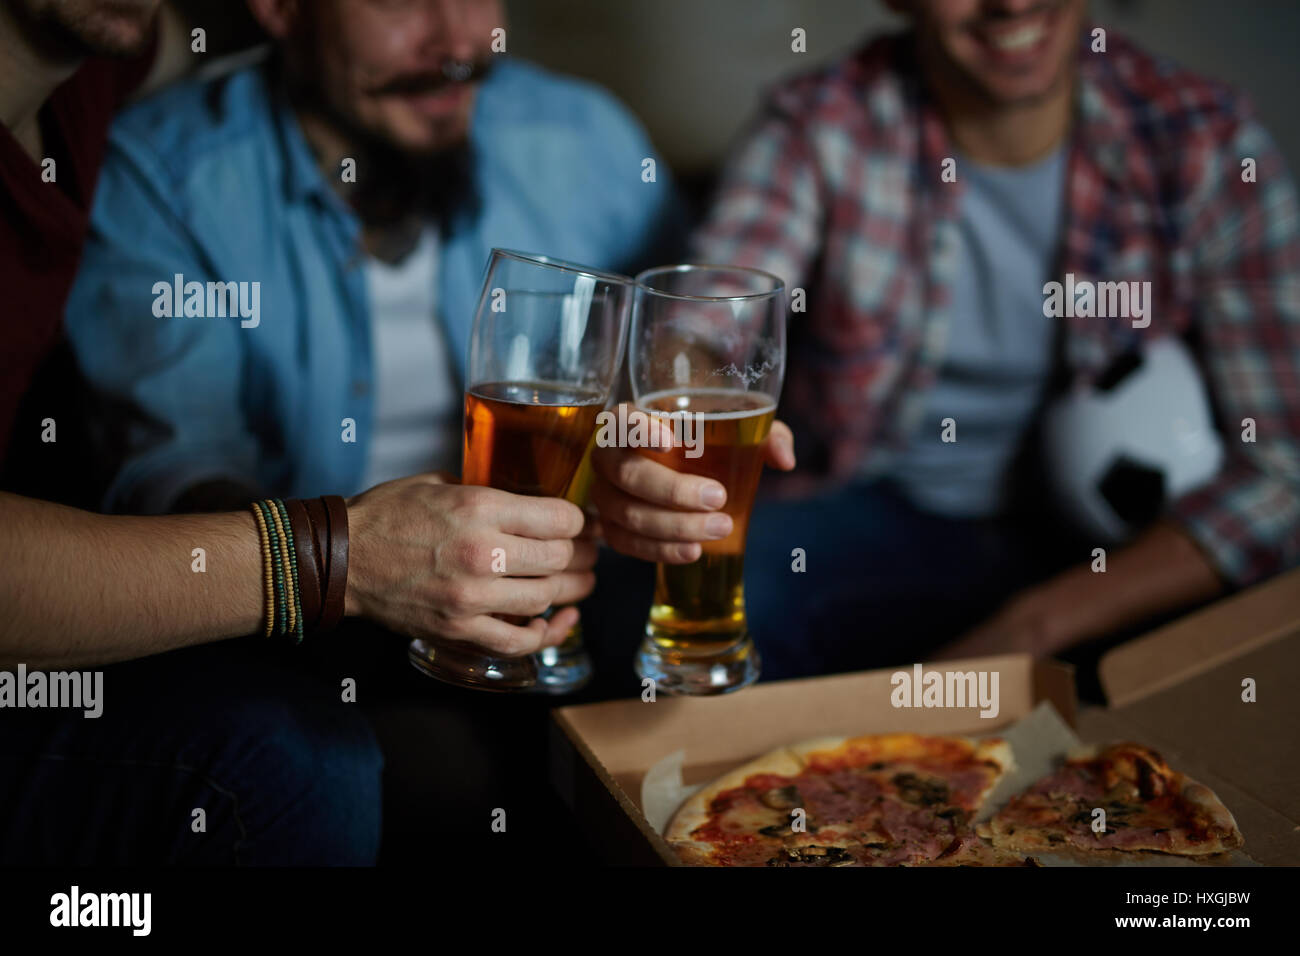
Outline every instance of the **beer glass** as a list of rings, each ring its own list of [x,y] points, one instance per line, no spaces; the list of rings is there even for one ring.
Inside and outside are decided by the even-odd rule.
[[[622,359],[633,280],[543,256],[492,249],[471,335],[466,375],[463,483],[493,487],[516,494],[565,498],[596,433],[598,413],[604,410]],[[409,647],[410,661],[426,674],[457,685],[486,690],[531,690],[558,693],[577,688],[590,676],[590,662],[577,639],[570,637],[563,648],[519,658],[499,658],[465,641],[413,639]],[[511,623],[524,625],[528,618],[509,617]]]
[[[629,344],[629,365],[636,408],[656,417],[673,436],[673,448],[643,448],[640,452],[678,471],[714,478],[727,489],[724,510],[734,522],[728,538],[703,543],[701,557],[687,565],[658,564],[652,608],[636,660],[637,675],[654,680],[658,689],[671,694],[708,695],[730,692],[755,682],[761,665],[746,624],[743,591],[743,564],[747,526],[763,463],[762,446],[772,424],[785,370],[785,291],[782,281],[769,273],[735,267],[680,265],[650,269],[637,277]]]

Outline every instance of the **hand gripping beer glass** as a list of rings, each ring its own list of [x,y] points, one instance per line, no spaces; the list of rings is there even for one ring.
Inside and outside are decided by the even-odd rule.
[[[475,317],[466,371],[463,484],[492,487],[517,494],[565,498],[596,432],[598,414],[604,409],[621,364],[631,299],[632,279],[541,256],[493,248]],[[410,661],[423,672],[450,683],[486,690],[536,690],[559,693],[578,688],[591,674],[590,660],[573,634],[562,647],[520,658],[498,658],[464,641],[414,639],[409,646]],[[527,619],[511,618],[511,623],[526,624]]]
[[[640,452],[678,471],[715,478],[727,489],[724,510],[733,519],[733,531],[725,540],[704,542],[701,558],[687,565],[658,564],[652,608],[635,664],[638,676],[655,680],[658,689],[671,694],[710,695],[733,691],[757,681],[761,662],[747,629],[743,591],[743,564],[747,526],[763,464],[762,445],[773,422],[785,365],[785,290],[781,279],[767,273],[744,268],[682,265],[652,269],[637,276],[629,346],[629,366],[636,405],[674,433],[672,449],[644,449]]]

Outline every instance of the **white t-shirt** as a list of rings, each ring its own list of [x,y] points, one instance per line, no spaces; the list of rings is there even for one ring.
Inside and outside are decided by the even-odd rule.
[[[442,469],[458,472],[460,467],[463,393],[436,306],[439,259],[438,237],[433,227],[425,228],[415,249],[401,262],[393,266],[369,256],[366,261],[366,279],[370,307],[374,388],[373,434],[367,459],[363,487],[421,472]]]

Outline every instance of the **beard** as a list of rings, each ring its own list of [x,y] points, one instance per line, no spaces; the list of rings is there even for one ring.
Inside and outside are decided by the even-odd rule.
[[[398,144],[379,131],[365,128],[326,101],[318,87],[307,78],[311,72],[292,68],[281,51],[269,64],[274,83],[286,91],[295,108],[307,110],[331,126],[357,161],[357,182],[347,185],[341,192],[366,229],[379,234],[417,219],[436,222],[445,235],[457,221],[476,215],[481,210],[481,196],[475,172],[475,151],[468,132],[452,143],[430,150],[415,150]],[[491,62],[449,63],[436,73],[392,81],[383,91],[400,92],[435,91],[451,84],[479,84],[491,72]]]
[[[384,141],[371,139],[360,148],[365,159],[357,165],[365,172],[349,192],[347,200],[365,227],[381,231],[410,220],[414,214],[424,221],[433,220],[446,233],[454,223],[477,214],[481,207],[481,198],[474,170],[474,148],[468,139],[431,153],[413,153],[399,149]]]
[[[31,39],[43,50],[68,58],[99,56],[126,58],[137,56],[146,51],[153,37],[160,0],[0,0],[9,3]]]

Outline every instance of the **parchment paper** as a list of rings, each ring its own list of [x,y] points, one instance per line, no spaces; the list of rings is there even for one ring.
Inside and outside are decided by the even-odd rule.
[[[1086,748],[1048,701],[1043,701],[1029,714],[1013,725],[985,735],[1005,738],[1012,747],[1016,768],[1002,779],[986,801],[975,822],[989,819],[1013,796],[1052,771],[1068,756]],[[685,786],[682,773],[687,757],[685,750],[679,749],[659,760],[647,772],[642,782],[641,803],[644,815],[656,832],[662,835],[680,805],[705,784]],[[1258,865],[1241,850],[1200,859],[1157,853],[1107,850],[1083,852],[1069,850],[1051,854],[1034,854],[1043,866],[1147,866]]]

